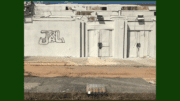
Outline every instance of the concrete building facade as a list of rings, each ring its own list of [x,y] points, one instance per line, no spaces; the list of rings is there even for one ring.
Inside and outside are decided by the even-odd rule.
[[[149,10],[149,6],[132,5],[110,4],[33,4],[32,2],[28,5],[24,6],[24,56],[55,56],[64,57],[68,56],[73,57],[108,57],[121,59],[126,58],[142,57],[146,56],[156,58],[156,17],[153,10]]]

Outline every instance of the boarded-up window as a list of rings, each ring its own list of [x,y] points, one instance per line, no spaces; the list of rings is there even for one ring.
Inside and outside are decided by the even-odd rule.
[[[88,21],[95,21],[95,17],[90,17],[89,16]]]

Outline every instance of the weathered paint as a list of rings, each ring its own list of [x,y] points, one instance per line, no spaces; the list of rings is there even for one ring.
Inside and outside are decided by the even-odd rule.
[[[42,4],[33,4],[27,9],[25,5],[24,30],[24,56],[57,56],[86,57],[100,57],[98,56],[106,57],[119,58],[141,57],[145,56],[156,57],[156,16],[154,16],[154,11],[149,11],[156,8],[155,7],[134,5],[127,5],[109,4],[105,5],[95,4],[84,4],[86,5],[78,4],[48,4],[50,5]],[[141,43],[141,47],[138,50],[137,43]],[[139,15],[143,17],[138,18]],[[31,13],[28,12],[31,11]]]

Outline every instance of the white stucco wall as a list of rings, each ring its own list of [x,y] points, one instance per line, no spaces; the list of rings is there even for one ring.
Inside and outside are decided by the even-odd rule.
[[[154,25],[152,28],[152,29],[149,39],[149,56],[155,58],[156,58],[156,25],[155,21],[153,21],[153,25]]]
[[[24,46],[25,44],[24,51],[24,56],[66,56],[79,57],[80,55],[80,37],[79,22],[77,21],[34,21],[33,23],[29,24],[24,24]],[[48,45],[42,45],[38,44],[40,36],[41,37],[45,37],[45,34],[40,34],[41,30],[59,30],[60,32],[60,37],[62,37],[65,39],[65,43],[55,43],[57,42],[46,44]]]
[[[121,13],[123,16],[132,17],[137,17],[137,15],[142,15],[140,14],[144,15],[144,17],[154,16],[154,12],[150,11],[132,11],[124,10],[126,11],[122,11]]]
[[[143,49],[140,49],[141,53],[140,51],[141,56],[143,53],[143,56],[149,56],[154,58],[155,56],[156,58],[156,28],[155,21],[150,21],[152,22],[144,22],[144,24],[139,24],[139,22],[128,22],[128,30],[133,31],[141,31],[138,33],[143,33],[141,34],[145,33],[146,34],[147,32],[148,36],[148,39],[141,39],[145,41],[143,43],[141,40],[140,44],[141,42],[141,48]],[[144,47],[147,47],[145,46],[144,45],[146,40],[148,40],[147,45],[148,49],[147,54],[144,54]],[[131,39],[135,38],[134,37],[134,35],[130,35],[130,39]],[[130,34],[136,34],[136,32],[130,32]],[[137,54],[133,52],[132,53],[132,49],[129,49],[131,53]],[[131,40],[130,42],[130,44],[134,44],[135,43],[131,42],[132,41],[134,40]],[[144,34],[144,38],[146,38],[145,36]],[[130,58],[132,56],[131,54]],[[132,48],[131,46],[130,48]],[[133,51],[135,51],[134,49]],[[136,56],[135,54],[134,56]],[[137,39],[137,36],[136,37]]]
[[[114,58],[118,58],[122,59],[123,57],[123,53],[124,49],[123,51],[124,37],[124,20],[122,19],[115,19],[114,24],[114,33],[113,38],[114,36],[113,45],[113,54]]]
[[[99,30],[112,30],[112,58],[126,58],[128,49],[127,36],[128,30],[140,30],[141,35],[143,31],[151,31],[147,39],[148,41],[148,52],[146,53],[151,57],[156,57],[156,21],[153,22],[153,18],[156,19],[156,16],[154,16],[154,11],[127,10],[121,10],[121,7],[126,6],[136,6],[134,5],[118,5],[112,4],[108,5],[88,4],[84,5],[74,4],[54,4],[50,5],[40,4],[35,4],[35,7],[32,19],[33,22],[24,24],[24,56],[62,56],[83,57],[87,57],[88,43],[87,45],[88,33],[88,29]],[[40,45],[38,42],[40,37],[45,37],[45,34],[41,34],[41,30],[60,30],[60,39],[62,36],[65,40],[65,43],[50,43],[46,45]],[[107,7],[107,10],[96,10],[90,15],[75,15],[77,11],[86,11],[86,7],[90,7],[88,6],[95,7]],[[137,22],[137,15],[144,15],[144,24]],[[103,21],[97,21],[97,15],[103,16]],[[71,7],[76,9],[76,11],[66,10],[66,6]],[[95,17],[95,20],[93,22],[89,22],[88,19],[90,17]],[[39,18],[43,16],[50,16],[46,18]],[[141,45],[147,44],[146,42]],[[81,22],[81,27],[79,26]],[[27,20],[25,17],[25,21]],[[130,32],[133,33],[135,32]],[[133,42],[128,42],[131,43]],[[141,52],[142,54],[142,49]]]

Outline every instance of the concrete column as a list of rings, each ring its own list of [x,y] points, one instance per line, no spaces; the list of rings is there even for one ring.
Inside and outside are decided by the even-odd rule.
[[[114,19],[114,55],[113,53],[114,58],[119,58],[119,52],[120,54],[119,49],[120,46],[119,45],[120,36],[119,38],[119,31],[120,27],[119,29],[119,24],[117,19]]]
[[[154,56],[156,59],[156,20],[154,20],[154,24],[155,28],[154,27],[155,33],[155,49]]]
[[[82,57],[82,23],[80,21],[80,57]]]
[[[125,26],[124,35],[124,58],[127,58],[127,18],[126,18],[125,22],[124,26],[125,24],[124,28]]]
[[[84,21],[80,22],[82,23],[82,48],[81,46],[82,52],[82,57],[84,57]]]
[[[153,31],[150,32],[149,39],[149,55],[148,53],[149,56],[154,58],[156,53],[156,30],[155,21],[151,22],[153,23],[153,28],[150,29]]]
[[[86,38],[87,37],[86,34],[86,22],[84,22],[84,57],[86,57],[86,49],[87,45],[85,44],[87,43]]]

